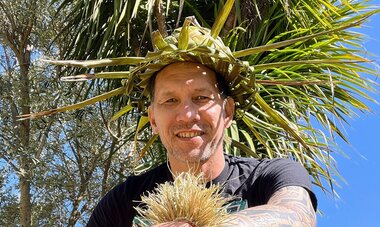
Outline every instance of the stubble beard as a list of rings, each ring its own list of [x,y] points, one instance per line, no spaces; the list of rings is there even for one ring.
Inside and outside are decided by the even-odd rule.
[[[218,148],[223,142],[223,134],[220,139],[218,141],[214,142],[212,141],[206,144],[206,145],[202,150],[198,151],[196,155],[190,156],[193,151],[185,151],[181,149],[176,150],[173,148],[167,148],[167,153],[177,160],[182,162],[185,163],[203,163],[208,161],[212,155],[216,152]]]

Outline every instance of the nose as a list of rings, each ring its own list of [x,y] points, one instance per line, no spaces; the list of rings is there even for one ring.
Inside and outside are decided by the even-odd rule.
[[[199,121],[200,119],[199,113],[199,109],[197,105],[191,101],[187,101],[180,105],[179,105],[177,113],[176,118],[177,121],[188,122],[192,122]]]

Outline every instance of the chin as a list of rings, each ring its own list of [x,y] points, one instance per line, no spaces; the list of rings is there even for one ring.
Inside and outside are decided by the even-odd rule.
[[[172,153],[171,155],[178,160],[182,161],[183,162],[191,162],[195,163],[195,162],[199,163],[200,162],[204,162],[208,161],[213,154],[215,153],[208,149],[200,151],[201,150],[193,150],[189,152],[180,152]]]

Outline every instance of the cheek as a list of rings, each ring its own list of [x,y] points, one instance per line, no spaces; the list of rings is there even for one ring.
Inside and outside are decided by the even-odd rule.
[[[165,132],[166,130],[170,130],[171,120],[172,122],[173,117],[168,113],[164,114],[160,114],[159,116],[156,116],[156,122],[157,130],[161,133]]]
[[[224,115],[221,109],[222,108],[210,108],[206,110],[205,110],[203,114],[205,120],[212,124],[214,128],[224,127]]]

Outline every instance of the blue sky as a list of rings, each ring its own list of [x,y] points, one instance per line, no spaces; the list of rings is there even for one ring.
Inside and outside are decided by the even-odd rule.
[[[380,155],[380,105],[372,103],[368,103],[373,113],[365,113],[351,120],[350,125],[346,127],[346,135],[351,143],[350,145],[340,142],[340,147],[349,157],[349,159],[338,155],[333,156],[337,159],[338,170],[345,179],[347,183],[340,181],[341,188],[336,188],[340,198],[334,198],[330,195],[324,194],[319,188],[314,188],[318,198],[319,208],[323,213],[323,215],[318,215],[318,227],[356,227],[360,226],[369,227],[376,227],[380,226],[380,163],[380,159],[378,155]],[[375,61],[380,65],[380,14],[370,18],[370,22],[365,25],[366,26],[357,30],[367,35],[363,44],[368,51],[376,55],[367,57]],[[380,103],[380,93],[371,95]],[[380,0],[375,0],[371,3],[380,7]],[[380,83],[380,79],[376,82]]]
[[[380,104],[369,103],[372,113],[361,114],[357,117],[351,120],[350,125],[346,127],[346,134],[351,144],[349,145],[339,142],[340,147],[349,157],[349,159],[342,156],[334,156],[337,160],[339,172],[346,179],[347,184],[340,181],[341,188],[337,188],[340,198],[334,198],[330,195],[325,194],[318,189],[314,189],[318,197],[319,207],[324,214],[318,216],[318,227],[335,227],[339,226],[350,227],[356,227],[360,226],[369,227],[376,227],[380,226],[379,215],[380,217],[380,166],[379,162],[380,140]],[[378,56],[366,56],[375,61],[380,65],[380,13],[371,18],[369,23],[357,30],[367,35],[363,44],[369,52],[373,53]],[[380,94],[371,94],[379,103],[380,101]],[[380,6],[380,0],[375,0],[371,2],[375,5]],[[380,84],[380,78],[376,81]]]

